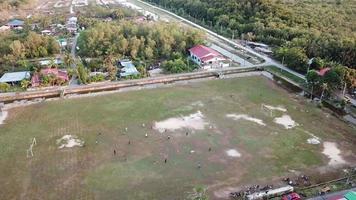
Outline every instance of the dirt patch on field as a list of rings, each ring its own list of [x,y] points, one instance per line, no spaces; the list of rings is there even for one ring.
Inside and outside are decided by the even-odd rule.
[[[344,164],[347,162],[340,156],[341,152],[339,148],[338,148],[336,143],[332,142],[324,142],[323,145],[324,149],[322,153],[328,157],[330,159],[328,164],[332,166]]]
[[[76,137],[78,136],[68,135],[64,135],[63,137],[57,140],[57,144],[60,146],[58,147],[59,149],[66,148],[71,148],[77,146],[82,147],[84,145],[84,141],[81,140]]]
[[[241,120],[241,119],[253,122],[263,126],[267,126],[266,125],[263,121],[263,120],[251,117],[245,114],[227,114],[226,117],[233,119],[237,121],[237,120]]]
[[[157,122],[156,121],[153,127],[153,128],[161,133],[165,132],[166,130],[173,131],[186,128],[186,129],[199,130],[204,130],[206,125],[210,124],[209,123],[205,121],[204,116],[199,110],[198,112],[191,114],[187,116],[183,116],[175,118],[170,118],[163,121]]]
[[[7,111],[4,111],[0,112],[0,125],[3,124],[6,119],[8,115],[8,112]]]
[[[241,154],[235,149],[230,149],[226,151],[226,154],[231,157],[241,157]]]
[[[264,104],[265,107],[270,110],[274,110],[283,112],[287,112],[287,109],[282,106],[273,106]]]
[[[308,144],[312,144],[317,145],[315,144],[320,144],[321,139],[313,134],[309,134],[311,137],[312,138],[308,138],[307,141]]]
[[[298,125],[289,115],[283,115],[283,116],[275,118],[274,121],[274,122],[283,126],[287,129],[289,129],[293,128]]]

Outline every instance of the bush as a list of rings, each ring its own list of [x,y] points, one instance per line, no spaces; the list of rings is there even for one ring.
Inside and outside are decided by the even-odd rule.
[[[163,62],[162,67],[164,71],[171,73],[176,73],[189,72],[194,70],[195,66],[196,65],[187,64],[186,61],[181,58],[176,59]]]
[[[0,83],[0,92],[8,92],[10,90],[11,86],[7,83]]]
[[[102,74],[97,74],[95,75],[90,77],[90,82],[100,82],[105,80],[105,76]]]

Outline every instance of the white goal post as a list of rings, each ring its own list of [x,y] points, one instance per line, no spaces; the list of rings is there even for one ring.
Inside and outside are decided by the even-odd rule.
[[[269,108],[269,107],[264,104],[261,104],[261,111],[268,116],[273,117],[274,115],[274,110]]]
[[[27,149],[27,158],[32,157],[34,156],[33,151],[33,146],[36,145],[37,145],[36,137],[35,139],[34,137],[30,145],[29,149]]]

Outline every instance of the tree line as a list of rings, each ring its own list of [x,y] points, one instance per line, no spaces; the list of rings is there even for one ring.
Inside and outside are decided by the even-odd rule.
[[[48,36],[43,36],[34,32],[31,31],[27,32],[18,33],[12,32],[8,32],[0,34],[0,73],[11,69],[12,71],[17,70],[22,70],[28,68],[29,63],[28,63],[27,59],[30,59],[51,56],[60,52],[60,47],[58,43],[54,37]]]
[[[181,59],[184,63],[188,62],[185,58],[187,53],[187,49],[197,44],[202,44],[204,40],[204,35],[199,31],[184,27],[181,27],[173,24],[159,23],[141,23],[137,24],[129,21],[123,21],[119,23],[97,23],[92,27],[82,32],[78,40],[79,51],[78,52],[81,57],[94,58],[101,58],[101,62],[99,61],[93,65],[88,64],[94,68],[93,70],[100,70],[100,66],[107,67],[113,64],[113,61],[124,58],[130,58],[140,65],[145,65],[147,67],[152,64],[158,64],[166,60],[174,60]],[[191,69],[186,66],[194,66],[192,65],[182,65],[182,69],[176,71],[188,71]],[[176,68],[167,68],[167,71],[174,73]]]
[[[286,59],[285,63],[298,71],[306,73],[308,67],[307,62],[308,58],[318,57],[344,65],[350,68],[356,68],[356,34],[355,30],[356,24],[356,2],[352,0],[347,0],[331,2],[317,1],[285,1],[263,0],[193,0],[146,0],[146,1],[157,4],[178,14],[193,20],[226,36],[245,40],[258,41],[266,43],[275,47],[275,51],[278,59],[282,61],[284,54],[287,56],[293,55],[298,61],[294,64],[290,59]]]

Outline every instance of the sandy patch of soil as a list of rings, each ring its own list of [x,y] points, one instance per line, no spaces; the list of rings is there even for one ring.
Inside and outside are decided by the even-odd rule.
[[[330,159],[328,164],[332,166],[343,164],[347,163],[346,162],[341,156],[341,152],[337,146],[337,144],[333,142],[324,142],[323,145],[324,149],[322,153],[328,157]]]
[[[3,110],[4,111],[0,112],[0,125],[3,124],[4,124],[4,122],[6,119],[8,115],[8,112]]]
[[[57,145],[59,145],[58,149],[67,148],[71,148],[77,146],[82,147],[84,145],[84,141],[80,140],[77,136],[71,135],[64,135],[63,137],[57,140]]]
[[[226,154],[231,157],[241,157],[241,154],[235,149],[230,149],[226,151]]]
[[[270,110],[274,110],[283,112],[287,112],[287,109],[282,106],[273,106],[265,104],[263,105]]]
[[[200,130],[204,130],[206,125],[210,124],[209,123],[205,121],[204,116],[200,111],[197,112],[187,116],[183,116],[175,118],[170,118],[163,121],[157,122],[156,121],[153,128],[161,133],[165,132],[166,130],[173,131],[180,129],[187,128],[185,129]]]
[[[257,123],[258,124],[263,126],[267,126],[266,125],[263,121],[263,120],[256,118],[251,117],[245,114],[228,114],[225,116],[234,120],[241,120],[241,119]]]
[[[195,101],[197,102],[194,102],[190,105],[194,106],[199,107],[204,107],[204,103],[200,101]]]
[[[307,141],[308,144],[312,144],[317,145],[315,144],[320,144],[321,139],[313,134],[309,134],[311,137],[312,138],[308,138]]]
[[[289,115],[283,115],[283,116],[275,118],[274,121],[274,122],[283,126],[287,129],[289,129],[293,128],[298,125]]]

